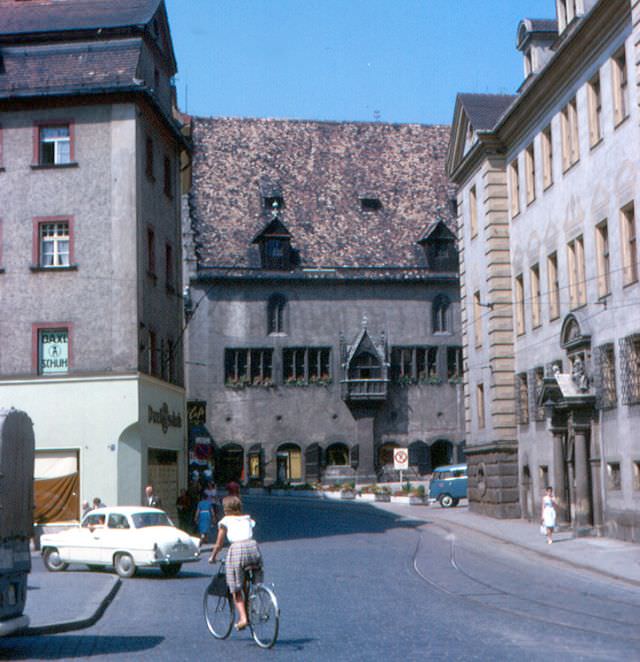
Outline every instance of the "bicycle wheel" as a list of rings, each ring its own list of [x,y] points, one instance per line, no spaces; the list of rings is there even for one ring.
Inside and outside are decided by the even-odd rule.
[[[265,586],[260,584],[254,587],[249,598],[249,623],[254,641],[262,648],[270,648],[275,644],[278,634],[280,613],[276,597],[273,591]]]
[[[205,590],[203,601],[204,615],[207,626],[210,632],[215,638],[224,639],[228,637],[231,632],[233,624],[233,608],[229,593],[225,596],[220,596],[209,594],[208,590]]]

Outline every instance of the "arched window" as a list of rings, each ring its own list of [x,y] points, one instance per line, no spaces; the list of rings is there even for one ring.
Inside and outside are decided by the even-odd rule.
[[[438,295],[434,300],[432,306],[432,333],[445,333],[450,332],[450,322],[449,318],[450,300],[444,295]]]
[[[347,445],[340,443],[336,443],[329,446],[326,451],[326,464],[329,466],[347,466],[349,463],[349,449]]]
[[[286,298],[280,294],[274,294],[269,299],[267,306],[267,334],[281,333],[285,333],[285,320]]]

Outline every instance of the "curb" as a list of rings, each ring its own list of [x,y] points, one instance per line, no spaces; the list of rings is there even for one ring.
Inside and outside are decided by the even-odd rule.
[[[122,581],[120,578],[116,578],[111,588],[102,600],[93,614],[89,617],[72,621],[67,621],[39,626],[29,627],[24,630],[14,633],[14,636],[35,636],[47,634],[57,634],[90,627],[96,623],[104,614],[106,610],[115,597],[121,587]]]
[[[512,545],[518,548],[523,549],[544,558],[549,559],[574,569],[580,569],[590,572],[631,585],[640,587],[640,581],[603,570],[587,564],[567,560],[509,539],[486,531],[467,524],[445,520],[447,524],[454,528],[457,527],[469,530],[495,540]],[[428,523],[447,529],[442,519],[438,522],[433,520]]]

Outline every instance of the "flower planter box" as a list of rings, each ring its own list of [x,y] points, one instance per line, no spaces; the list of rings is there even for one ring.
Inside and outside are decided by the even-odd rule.
[[[341,492],[339,491],[332,491],[326,490],[322,492],[323,496],[328,499],[340,499],[341,497]]]
[[[357,500],[368,502],[373,502],[375,498],[375,495],[371,493],[366,493],[357,496]]]
[[[421,496],[414,495],[410,495],[409,500],[410,505],[425,505],[426,501],[425,497]]]
[[[356,494],[354,490],[342,490],[340,493],[340,498],[346,500],[353,500],[356,498]]]
[[[410,502],[410,497],[408,496],[391,496],[391,502],[394,503],[398,503],[409,504]]]
[[[373,499],[377,502],[390,502],[391,498],[392,497],[388,494],[375,494]]]

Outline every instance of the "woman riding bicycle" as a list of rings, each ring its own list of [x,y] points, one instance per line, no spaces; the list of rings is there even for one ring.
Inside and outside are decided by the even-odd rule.
[[[243,587],[246,569],[250,567],[255,569],[256,573],[261,574],[262,568],[262,556],[259,548],[253,537],[253,528],[256,522],[247,514],[243,514],[242,503],[238,496],[226,496],[222,502],[224,516],[218,523],[218,533],[215,545],[209,558],[209,563],[214,563],[218,554],[224,545],[225,535],[231,544],[226,559],[226,581],[233,598],[234,605],[238,616],[235,630],[241,630],[247,627],[248,621],[243,592]]]

